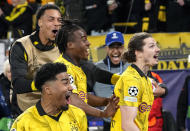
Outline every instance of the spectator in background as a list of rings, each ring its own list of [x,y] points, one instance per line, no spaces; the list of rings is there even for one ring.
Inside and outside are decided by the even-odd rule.
[[[34,81],[33,80],[36,70],[44,64],[50,62],[52,62],[58,58],[60,54],[58,49],[55,45],[54,41],[55,39],[56,33],[59,29],[61,27],[62,21],[61,13],[59,9],[56,5],[51,4],[47,4],[47,5],[42,6],[38,11],[36,16],[38,25],[39,25],[39,30],[38,30],[30,35],[21,38],[16,41],[13,44],[11,48],[10,55],[10,60],[12,76],[12,83],[14,90],[15,91],[17,95],[17,99],[19,107],[22,111],[24,111],[31,106],[36,104],[36,103],[40,98],[40,92],[36,92],[37,90],[34,85]]]
[[[148,77],[152,79],[156,82],[157,82],[157,83],[162,91],[160,92],[163,92],[161,96],[162,97],[155,97],[151,110],[149,116],[149,127],[148,131],[164,131],[163,126],[164,124],[163,115],[162,111],[163,113],[162,105],[163,107],[162,102],[162,98],[166,96],[168,92],[167,88],[165,84],[163,84],[163,81],[161,77],[157,74],[153,72],[149,71],[147,75]],[[155,86],[151,86],[153,87],[153,92],[157,91],[156,90]]]
[[[177,123],[177,127],[178,131],[186,131],[186,128],[189,131],[190,131],[190,76],[187,76],[186,80],[185,81],[184,85],[181,91],[178,99],[177,108],[177,117],[176,115]]]
[[[14,92],[13,94],[13,89],[11,85],[11,74],[10,65],[8,60],[7,59],[4,63],[3,73],[0,76],[0,89],[2,96],[1,98],[4,99],[4,102],[6,106],[1,106],[3,110],[3,111],[0,112],[0,117],[11,117],[15,118],[15,116],[16,116],[21,112],[18,107],[16,98],[16,94]]]
[[[85,0],[84,3],[85,9],[85,13],[84,18],[86,18],[86,23],[85,23],[87,34],[91,34],[92,29],[93,30],[99,32],[101,32],[101,30],[105,30],[104,31],[108,30],[111,26],[110,22],[108,18],[109,14],[108,16],[107,0]]]
[[[12,0],[12,4],[14,8],[12,10],[9,15],[6,16],[2,10],[1,8],[0,11],[0,20],[9,25],[11,26],[9,27],[12,33],[12,37],[14,38],[18,38],[22,37],[26,35],[29,35],[32,31],[32,19],[33,11],[31,7],[29,6],[27,1],[25,0]]]
[[[11,4],[13,3],[8,3],[7,0],[1,0],[0,3],[0,10],[2,10],[3,11],[5,16],[9,16],[11,11],[13,7]],[[7,34],[8,28],[9,27],[8,24],[7,25],[4,21],[0,20],[0,39],[6,39],[7,38]]]
[[[69,18],[70,19],[76,19],[80,21],[78,22],[82,23],[80,24],[84,26],[85,17],[84,16],[85,11],[84,6],[84,0],[64,0],[65,12],[65,16]]]
[[[11,102],[12,94],[13,90],[11,86],[11,78],[10,65],[8,60],[6,60],[4,64],[4,70],[3,72],[0,76],[0,91],[2,96],[1,97],[1,102],[5,101],[4,102],[4,104],[1,103],[1,108],[4,110],[0,112],[0,118],[5,117],[11,117]]]
[[[65,65],[60,63],[50,63],[43,65],[37,72],[35,78],[35,85],[42,93],[41,100],[39,100],[35,106],[33,106],[26,111],[16,119],[12,126],[12,131],[16,130],[21,131],[37,131],[35,130],[48,131],[87,131],[87,120],[84,111],[76,107],[69,104],[72,87],[70,84],[70,79],[68,74],[67,73],[67,69]]]
[[[190,10],[190,1],[188,0],[169,0],[167,12],[167,32],[189,32],[190,30],[190,12],[189,14]]]
[[[143,11],[143,7],[142,6],[144,2],[142,1],[144,0],[115,0],[117,4],[117,8],[113,11],[111,17],[112,15],[112,23],[114,23],[115,30],[124,33],[135,33],[141,31],[140,29],[141,23],[141,16]]]
[[[151,32],[166,32],[166,26],[167,22],[166,13],[168,1],[162,0],[144,0],[144,9],[142,21],[143,22],[142,25],[142,31]]]
[[[14,118],[21,112],[18,107],[16,98],[16,94],[14,92],[13,94],[13,89],[11,85],[11,76],[10,65],[8,60],[7,59],[4,63],[3,73],[0,76],[0,130],[3,131],[10,131],[11,125],[13,121]]]
[[[124,51],[124,39],[123,35],[119,32],[114,31],[107,34],[105,41],[106,50],[107,54],[106,58],[96,63],[97,66],[102,69],[109,71],[113,73],[117,73],[117,74],[121,75],[125,69],[126,69],[129,64],[123,62],[121,58]],[[114,85],[108,85],[97,82],[96,82],[93,88],[95,95],[102,97],[106,97],[108,98],[112,96],[113,95]],[[104,131],[110,131],[110,127],[111,121],[109,118],[104,118]]]

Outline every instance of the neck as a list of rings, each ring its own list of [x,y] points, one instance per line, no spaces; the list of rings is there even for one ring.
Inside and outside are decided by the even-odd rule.
[[[45,45],[52,45],[53,44],[51,40],[47,38],[45,38],[43,32],[41,31],[39,31],[39,37],[41,41],[42,44]]]
[[[51,99],[45,98],[41,98],[41,104],[43,109],[46,113],[46,114],[50,115],[54,115],[60,112],[61,108],[59,108],[56,106],[54,101],[51,101]]]
[[[80,58],[79,58],[72,54],[74,53],[71,51],[66,51],[65,54],[66,55],[70,58],[75,65],[79,66],[80,64],[79,65],[80,61]]]
[[[134,64],[140,69],[141,69],[142,72],[146,75],[147,75],[147,73],[150,69],[150,67],[146,65],[142,64],[142,62],[135,62],[132,64]]]

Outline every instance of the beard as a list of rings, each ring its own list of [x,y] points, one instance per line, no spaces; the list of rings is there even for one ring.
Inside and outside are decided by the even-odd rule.
[[[67,105],[61,107],[61,110],[66,111],[69,109],[68,103]]]

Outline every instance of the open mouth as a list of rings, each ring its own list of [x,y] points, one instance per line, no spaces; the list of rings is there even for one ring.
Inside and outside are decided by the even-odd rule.
[[[120,55],[113,55],[111,56],[113,60],[117,61],[120,60]]]
[[[89,47],[88,49],[86,49],[84,53],[85,53],[85,56],[88,56],[90,52],[90,51]]]
[[[112,57],[117,58],[121,55],[112,55]]]
[[[68,91],[65,96],[66,100],[69,105],[70,102],[70,98],[69,100],[70,97],[72,92],[70,91]]]
[[[87,49],[86,51],[89,55],[90,50],[91,49]]]
[[[158,55],[154,55],[156,56],[153,56],[153,58],[158,59]]]
[[[55,29],[56,30],[52,30],[53,33],[55,34],[59,31]]]

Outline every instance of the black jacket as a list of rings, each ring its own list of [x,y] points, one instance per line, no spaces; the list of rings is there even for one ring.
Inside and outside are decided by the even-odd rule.
[[[11,86],[11,82],[6,78],[8,77],[5,77],[3,73],[0,75],[0,87],[3,95],[5,99],[5,101],[7,104],[7,105],[11,112],[11,114],[15,119],[18,115],[18,113],[19,115],[21,111],[20,110],[18,107],[17,102],[16,95],[14,92],[12,95],[12,101],[10,98],[11,93],[13,92],[13,88]]]

